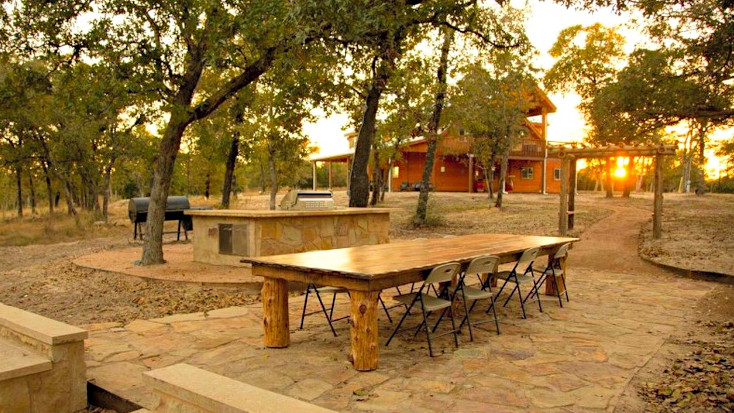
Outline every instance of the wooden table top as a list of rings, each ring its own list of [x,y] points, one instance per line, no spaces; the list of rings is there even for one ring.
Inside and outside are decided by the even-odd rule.
[[[428,270],[443,263],[454,262],[466,263],[477,257],[488,255],[514,256],[529,248],[538,247],[548,249],[570,242],[577,242],[579,238],[533,236],[505,234],[475,234],[471,235],[443,238],[400,241],[384,244],[325,250],[319,250],[293,254],[243,258],[240,262],[277,269],[285,269],[318,274],[337,275],[348,278],[370,281],[399,274]]]

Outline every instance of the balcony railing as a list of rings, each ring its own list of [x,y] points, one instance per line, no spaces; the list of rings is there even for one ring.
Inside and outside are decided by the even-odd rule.
[[[544,154],[545,142],[541,140],[533,139],[525,139],[512,147],[510,151],[510,156],[515,157],[543,158]]]

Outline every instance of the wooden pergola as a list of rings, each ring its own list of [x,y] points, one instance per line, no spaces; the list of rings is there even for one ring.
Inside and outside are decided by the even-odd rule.
[[[548,151],[549,156],[561,158],[561,181],[559,227],[560,236],[566,235],[569,229],[573,229],[574,223],[577,167],[576,163],[577,159],[623,157],[638,157],[647,156],[655,158],[654,167],[654,204],[653,227],[653,238],[657,239],[662,237],[663,182],[662,175],[662,156],[676,155],[676,145],[660,145],[643,146],[627,145],[614,146],[590,147],[573,145],[569,146],[558,146],[550,147]]]

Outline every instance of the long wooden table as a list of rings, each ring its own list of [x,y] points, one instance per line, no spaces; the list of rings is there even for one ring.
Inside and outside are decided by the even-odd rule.
[[[446,238],[394,242],[385,244],[261,257],[244,258],[241,262],[252,263],[252,275],[264,277],[262,290],[264,337],[266,347],[275,348],[287,347],[290,343],[288,303],[288,281],[347,288],[351,294],[351,350],[349,358],[356,370],[369,371],[378,367],[378,334],[377,315],[378,295],[381,290],[423,280],[429,271],[442,263],[457,262],[467,265],[472,259],[487,255],[495,255],[501,257],[501,264],[516,261],[525,249],[539,247],[541,255],[549,255],[557,246],[570,242],[577,242],[579,238],[530,236],[503,234],[476,234]],[[545,292],[555,294],[555,281],[549,276]]]

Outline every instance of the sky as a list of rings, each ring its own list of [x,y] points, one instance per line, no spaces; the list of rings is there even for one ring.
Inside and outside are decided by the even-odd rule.
[[[598,10],[592,13],[584,10],[568,9],[549,0],[545,1],[530,0],[529,3],[531,12],[526,26],[527,34],[532,44],[539,52],[535,64],[543,69],[549,69],[554,61],[547,53],[562,29],[577,24],[588,26],[598,22],[606,26],[617,27],[619,32],[625,37],[626,42],[625,49],[628,53],[633,51],[636,45],[647,41],[643,34],[629,24],[633,17],[627,14],[618,15],[608,9]],[[579,96],[573,93],[562,95],[549,93],[549,97],[557,107],[557,112],[548,116],[548,140],[565,142],[580,141],[584,138],[585,122],[577,107],[580,102]],[[346,152],[348,147],[343,128],[347,121],[347,116],[337,114],[329,117],[322,117],[314,122],[304,124],[304,131],[313,143],[318,146],[320,156]],[[723,168],[710,149],[707,153],[710,159],[708,166],[710,176],[715,176],[718,168]],[[712,140],[731,138],[732,130],[717,132]],[[514,5],[518,6],[519,2],[513,1]]]

